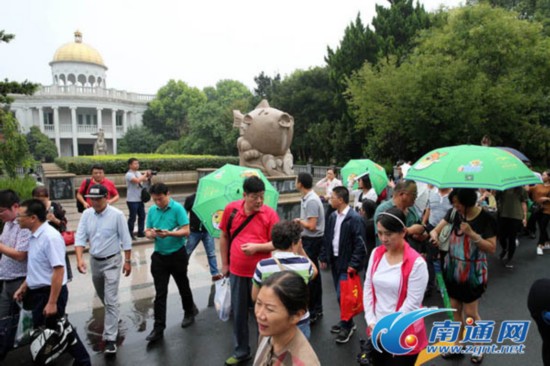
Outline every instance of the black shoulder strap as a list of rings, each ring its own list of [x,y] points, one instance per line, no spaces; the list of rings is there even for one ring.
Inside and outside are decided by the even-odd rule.
[[[228,221],[228,225],[227,229],[229,238],[229,245],[231,245],[231,243],[240,232],[249,224],[256,214],[257,213],[254,213],[247,217],[245,221],[232,233],[231,234],[231,229],[234,217],[235,217],[238,210],[235,207],[231,213],[231,214]]]
[[[87,178],[86,181],[86,185],[84,190],[84,194],[85,194],[89,193],[87,192],[89,187],[91,183],[91,179],[89,178]]]

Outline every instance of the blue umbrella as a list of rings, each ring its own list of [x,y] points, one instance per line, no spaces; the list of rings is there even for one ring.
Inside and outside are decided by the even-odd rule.
[[[522,161],[523,162],[530,162],[530,159],[526,157],[523,153],[513,148],[507,147],[498,147],[498,148],[506,151],[512,154]]]

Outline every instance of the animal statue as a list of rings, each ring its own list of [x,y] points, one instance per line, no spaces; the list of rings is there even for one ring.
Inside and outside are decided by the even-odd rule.
[[[239,128],[240,136],[237,141],[237,145],[240,159],[240,165],[248,167],[260,169],[267,176],[283,176],[294,175],[293,166],[293,158],[290,148],[293,137],[294,118],[289,114],[273,108],[271,108],[267,100],[262,100],[255,109],[244,115],[238,110],[233,111],[234,120],[233,127]]]
[[[104,136],[104,132],[102,128],[100,128],[96,134],[92,134],[98,136],[96,141],[94,144],[94,155],[107,155],[107,145]]]

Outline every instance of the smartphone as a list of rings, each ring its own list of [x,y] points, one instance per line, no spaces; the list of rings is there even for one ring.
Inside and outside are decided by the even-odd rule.
[[[162,229],[155,228],[154,231],[158,233],[159,232],[165,231]]]

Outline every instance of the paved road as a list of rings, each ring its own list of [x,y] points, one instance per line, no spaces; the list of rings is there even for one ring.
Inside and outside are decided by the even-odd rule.
[[[68,309],[71,321],[77,328],[91,354],[94,365],[182,365],[186,366],[221,365],[232,352],[231,323],[220,322],[213,308],[208,306],[212,291],[205,253],[200,246],[193,255],[190,265],[190,278],[196,303],[201,310],[194,325],[186,329],[179,328],[182,317],[181,306],[174,283],[170,285],[167,326],[164,340],[149,347],[144,340],[153,325],[152,300],[154,293],[149,267],[149,258],[152,251],[151,245],[141,245],[134,248],[134,264],[132,276],[122,280],[120,293],[121,307],[121,318],[118,354],[113,358],[107,358],[100,352],[103,312],[92,286],[90,275],[76,274],[75,280],[69,284],[70,297]],[[480,311],[482,318],[496,321],[498,326],[502,320],[530,320],[526,305],[526,298],[530,286],[535,279],[546,276],[550,278],[550,250],[542,257],[536,257],[534,240],[522,237],[521,244],[516,253],[515,270],[505,269],[495,256],[490,260],[489,287],[481,302]],[[348,344],[337,345],[328,329],[338,321],[338,311],[331,279],[327,272],[323,272],[323,282],[325,315],[320,322],[312,327],[312,344],[323,365],[354,365],[358,347],[359,334],[364,334],[365,324],[361,317],[356,318],[359,330]],[[541,341],[533,323],[526,341],[526,352],[523,356],[501,355],[487,355],[483,365],[542,365],[540,354]],[[12,352],[5,361],[4,365],[31,365],[28,348],[22,348]],[[423,365],[471,365],[469,358],[457,361],[446,361],[438,357],[426,361]],[[425,306],[442,306],[438,295],[434,294],[425,302]],[[69,366],[70,360],[66,356],[56,364]],[[250,321],[251,334],[256,334],[254,322]],[[428,320],[443,320],[443,316],[435,315]],[[256,342],[252,339],[253,348]]]

